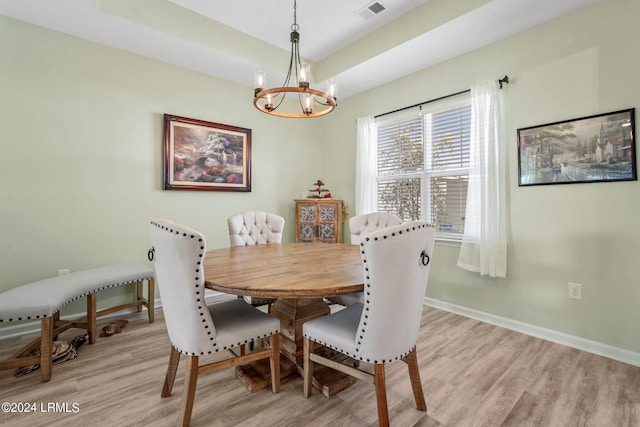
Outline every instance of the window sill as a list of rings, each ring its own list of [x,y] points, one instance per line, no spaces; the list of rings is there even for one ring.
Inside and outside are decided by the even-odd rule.
[[[450,237],[446,236],[436,236],[435,243],[440,246],[459,247],[461,246],[462,240],[461,238]]]

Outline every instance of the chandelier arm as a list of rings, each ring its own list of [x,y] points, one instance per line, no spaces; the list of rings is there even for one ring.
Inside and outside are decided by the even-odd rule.
[[[318,104],[327,106],[332,105],[327,102],[325,102],[329,97],[329,95],[325,93],[324,92],[324,96],[318,96],[314,94],[312,94],[313,101]]]
[[[299,86],[299,69],[301,66],[301,64],[299,52],[299,46],[297,42],[293,42],[293,49],[295,53],[295,55],[293,58],[296,82],[297,82]]]
[[[279,102],[274,106],[273,110],[277,110],[280,106],[284,100],[285,98],[285,93],[280,93],[282,94],[276,95],[280,97]]]

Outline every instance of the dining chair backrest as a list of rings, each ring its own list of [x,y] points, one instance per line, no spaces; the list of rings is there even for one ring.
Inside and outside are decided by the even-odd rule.
[[[216,351],[216,330],[204,300],[205,284],[203,266],[206,250],[206,239],[200,232],[165,219],[158,219],[151,222],[150,237],[154,252],[154,260],[157,284],[159,288],[168,333],[173,346],[182,353],[193,355],[207,354]]]
[[[283,217],[274,214],[261,211],[248,211],[235,214],[229,217],[227,221],[228,223],[230,246],[241,246],[268,243],[281,243],[285,221]]]
[[[384,228],[401,224],[403,222],[401,218],[393,214],[385,212],[375,212],[351,217],[349,220],[349,226],[351,237],[351,244],[360,244],[362,240],[362,235]]]
[[[356,347],[358,356],[373,363],[383,363],[402,357],[411,351],[416,344],[427,284],[431,264],[430,260],[434,246],[435,228],[426,222],[416,221],[393,226],[364,235],[361,245],[361,254],[364,266],[365,288],[365,300],[356,338]]]

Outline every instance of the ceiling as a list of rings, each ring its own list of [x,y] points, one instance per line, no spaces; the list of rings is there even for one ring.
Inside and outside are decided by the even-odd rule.
[[[297,6],[297,23],[300,27],[300,52],[312,65],[313,80],[318,84],[335,77],[339,84],[339,98],[345,98],[462,54],[595,3],[600,0],[377,0],[386,10],[376,15],[365,8],[376,0],[299,0]],[[0,14],[6,16],[245,85],[252,86],[254,71],[260,68],[267,72],[269,86],[280,85],[289,62],[289,35],[293,21],[293,0],[286,0],[36,0],[0,0]]]

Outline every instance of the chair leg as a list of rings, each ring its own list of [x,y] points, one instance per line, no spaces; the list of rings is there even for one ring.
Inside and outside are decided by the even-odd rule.
[[[199,364],[199,360],[198,356],[188,356],[185,376],[182,407],[181,416],[179,424],[184,427],[189,427],[193,406],[197,382]]]
[[[377,407],[378,411],[379,427],[389,427],[389,416],[387,403],[384,364],[374,364],[374,381],[376,392]]]
[[[303,393],[305,398],[307,398],[311,395],[312,389],[313,363],[310,359],[311,346],[312,346],[311,340],[307,338],[304,338],[303,345]]]
[[[280,389],[280,333],[276,333],[271,336],[270,340],[270,344],[272,352],[270,359],[270,367],[271,375],[272,389],[273,393],[279,393]]]
[[[407,361],[409,372],[410,379],[412,387],[417,409],[421,411],[427,411],[427,406],[425,400],[421,382],[418,363],[417,358],[416,347],[407,355]]]
[[[53,336],[53,328],[54,318],[50,317],[45,317],[41,319],[40,357],[41,373],[42,382],[46,382],[49,381],[51,377],[52,367],[52,358]]]
[[[172,345],[171,348],[170,357],[166,373],[164,385],[161,393],[161,397],[167,397],[171,395],[174,382],[176,374],[178,367],[180,357],[180,353]]]

